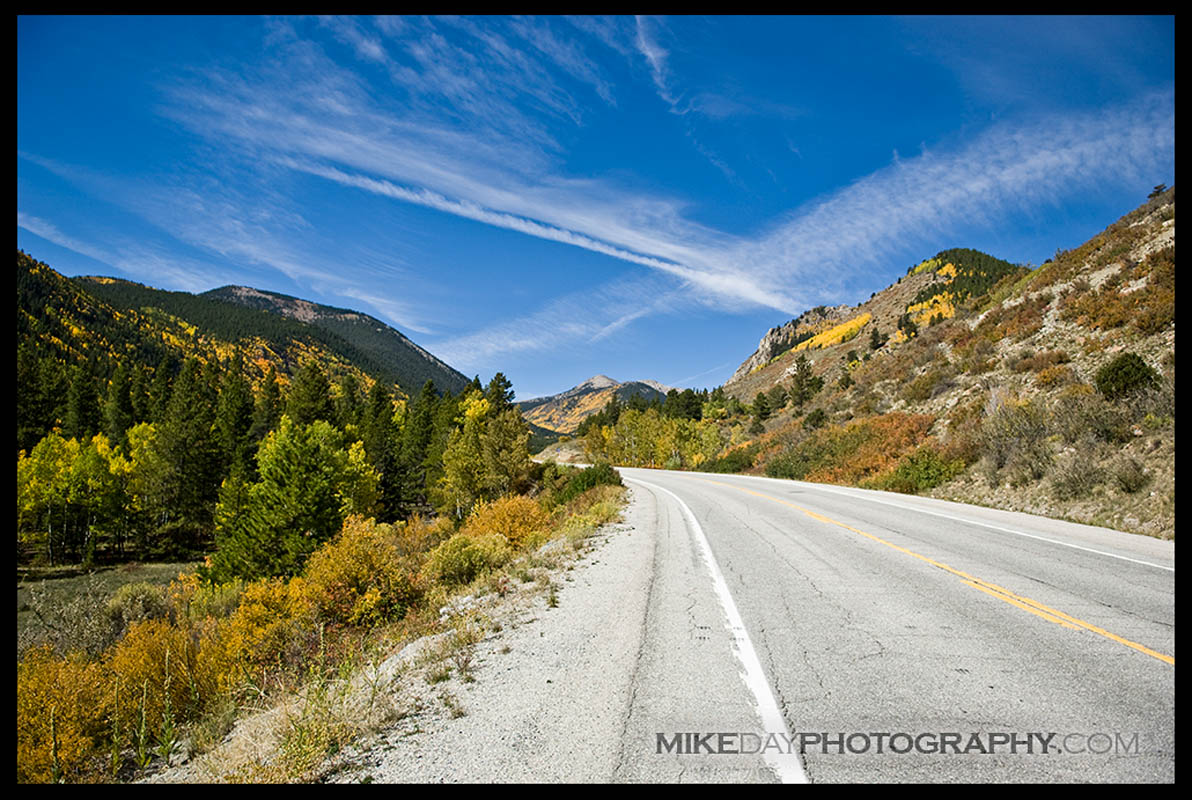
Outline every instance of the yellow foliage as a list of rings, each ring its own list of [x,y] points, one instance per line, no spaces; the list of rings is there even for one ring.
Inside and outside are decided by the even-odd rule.
[[[17,665],[17,783],[50,783],[56,778],[69,781],[78,780],[87,774],[96,739],[104,734],[106,726],[105,680],[99,664],[87,662],[80,657],[57,658],[48,647],[33,649]]]
[[[937,258],[933,258],[923,261],[911,270],[910,275],[916,275],[929,270],[933,270],[939,267],[941,262]]]
[[[314,628],[315,607],[308,595],[306,583],[302,578],[296,577],[289,580],[278,579],[257,581],[246,586],[239,606],[220,631],[228,658],[232,663],[245,667],[258,667],[276,664],[300,644],[299,635]]]
[[[856,337],[859,332],[871,319],[871,314],[866,312],[828,329],[809,339],[805,340],[794,347],[791,352],[807,349],[820,349],[824,347],[848,341]]]
[[[370,625],[401,617],[416,600],[419,592],[417,577],[408,559],[403,557],[392,527],[352,515],[345,522],[341,532],[310,557],[305,572],[308,593],[325,617],[335,622]]]
[[[924,302],[908,306],[906,310],[915,324],[921,327],[927,326],[932,318],[938,315],[945,319],[952,318],[955,314],[954,299],[952,293],[945,291],[932,297]]]
[[[489,401],[481,395],[477,394],[471,394],[462,402],[464,419],[472,421],[487,416],[491,408]]]
[[[198,669],[198,648],[187,631],[171,624],[166,618],[133,622],[125,636],[112,650],[108,667],[109,679],[118,682],[122,696],[119,717],[126,731],[140,722],[142,697],[147,728],[156,735],[165,717],[167,697],[171,714],[176,721],[195,718],[199,710],[198,702],[202,696],[211,697],[219,683],[219,676],[200,673]]]
[[[467,519],[462,532],[468,535],[477,536],[492,533],[500,534],[511,546],[519,547],[534,534],[548,529],[550,525],[549,517],[537,502],[525,496],[508,496],[491,502],[479,504]]]
[[[955,265],[950,262],[937,270],[937,275],[946,276],[946,277],[955,278],[957,273]]]

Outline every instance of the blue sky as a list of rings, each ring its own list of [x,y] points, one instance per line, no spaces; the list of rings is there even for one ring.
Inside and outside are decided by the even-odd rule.
[[[596,373],[696,387],[722,384],[768,329],[815,305],[859,302],[941,248],[974,247],[1015,262],[1039,264],[1059,248],[1076,246],[1143,201],[1154,184],[1174,184],[1174,18],[655,18],[23,18],[18,19],[18,247],[68,275],[107,274],[188,292],[241,283],[374,314],[469,375],[505,371],[521,399],[563,390]]]

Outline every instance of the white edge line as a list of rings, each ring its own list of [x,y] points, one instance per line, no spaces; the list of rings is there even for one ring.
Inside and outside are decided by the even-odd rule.
[[[666,493],[680,505],[690,525],[693,537],[700,549],[726,618],[726,627],[733,642],[734,653],[740,663],[742,680],[755,698],[756,710],[767,733],[780,733],[788,744],[786,752],[773,753],[764,747],[762,755],[782,783],[810,783],[798,755],[793,749],[793,739],[764,673],[759,659],[701,526],[692,511],[676,494],[661,486],[626,476],[629,481]]]
[[[819,484],[806,484],[806,482],[791,482],[792,484],[809,485],[815,490],[821,490],[828,493],[890,506],[915,513],[921,513],[944,518],[966,524],[984,527],[1008,533],[1038,540],[1069,548],[1076,549],[1172,572],[1176,568],[1061,541],[1008,528],[981,521],[963,518],[936,511],[917,508],[877,498],[860,495],[834,488],[829,488]],[[753,477],[751,476],[721,476],[725,477]]]

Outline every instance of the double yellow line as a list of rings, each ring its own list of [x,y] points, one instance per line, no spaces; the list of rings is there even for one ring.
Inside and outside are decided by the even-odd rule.
[[[1084,629],[1108,639],[1136,650],[1174,667],[1175,658],[1127,639],[1080,619],[1013,592],[1005,588],[973,576],[946,564],[885,540],[879,537],[782,499],[731,484],[702,478],[697,479],[705,482],[729,488],[788,506],[797,510],[816,520],[840,527],[957,576],[966,584],[995,598],[1033,614],[1049,622],[1071,629]]]

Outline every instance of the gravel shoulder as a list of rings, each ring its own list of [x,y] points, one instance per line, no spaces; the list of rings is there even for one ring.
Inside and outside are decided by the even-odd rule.
[[[551,605],[552,592],[530,583],[493,602],[490,595],[481,611],[487,621],[485,637],[475,645],[468,681],[454,669],[449,679],[431,683],[433,673],[404,651],[395,658],[408,664],[401,685],[405,714],[396,724],[340,753],[329,782],[599,782],[615,780],[630,703],[635,666],[642,643],[653,563],[654,542],[650,527],[634,523],[632,502],[623,523],[606,525],[588,540],[584,556],[553,575],[555,606]]]

